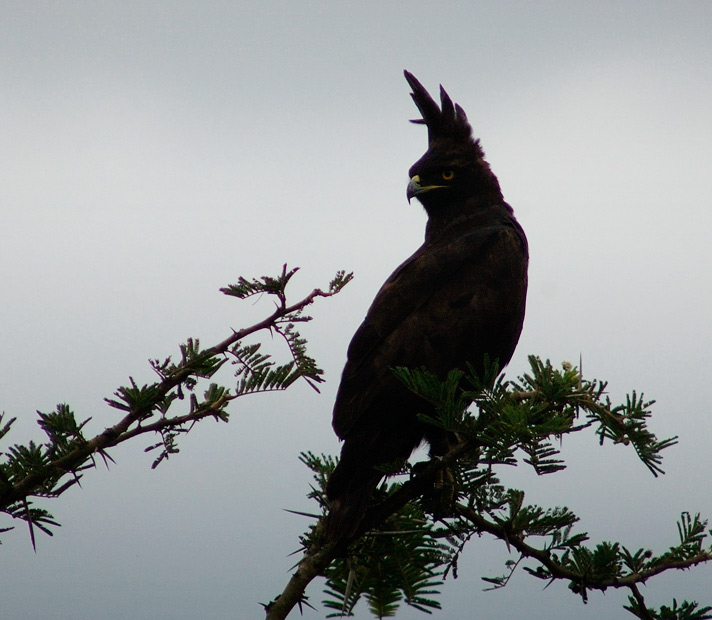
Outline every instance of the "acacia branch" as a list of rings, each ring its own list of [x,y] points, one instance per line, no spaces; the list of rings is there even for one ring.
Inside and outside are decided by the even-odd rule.
[[[295,606],[306,602],[305,589],[315,577],[323,574],[334,559],[347,554],[349,545],[378,527],[407,504],[428,492],[440,471],[468,456],[468,469],[479,461],[478,455],[492,446],[485,444],[477,431],[463,435],[461,441],[443,457],[433,459],[417,469],[417,474],[388,495],[386,499],[367,510],[353,536],[339,541],[338,546],[319,546],[318,537],[313,549],[307,551],[296,572],[283,591],[267,609],[267,620],[283,620]],[[455,513],[471,524],[470,533],[489,533],[519,552],[521,558],[530,558],[538,561],[547,572],[541,574],[543,578],[569,581],[583,595],[588,588],[604,591],[608,588],[631,588],[666,570],[687,568],[712,560],[712,554],[702,550],[682,560],[678,556],[662,557],[653,562],[649,562],[644,570],[619,576],[595,577],[583,570],[575,570],[575,564],[570,566],[560,560],[548,549],[537,548],[527,543],[525,530],[520,530],[505,522],[495,522],[488,520],[479,512],[467,506],[458,504],[454,509]],[[614,422],[619,423],[621,416],[601,406],[593,399],[587,399],[584,404],[591,409],[596,409],[600,416],[608,415]],[[522,401],[533,399],[539,393],[519,391],[514,399]],[[593,420],[570,428],[564,432],[574,432],[592,426]],[[435,538],[441,533],[433,532]]]
[[[339,550],[334,543],[327,543],[319,548],[307,553],[300,563],[281,594],[277,596],[274,600],[265,606],[266,620],[282,620],[286,618],[293,608],[306,601],[305,591],[310,582],[323,573],[331,563],[339,554]]]
[[[544,566],[552,578],[570,581],[583,588],[604,591],[609,588],[619,588],[623,587],[632,588],[639,583],[643,583],[650,578],[671,569],[687,569],[702,563],[712,561],[712,553],[703,551],[685,559],[666,559],[648,569],[637,572],[633,572],[621,577],[614,577],[603,579],[594,579],[587,575],[568,569],[555,560],[549,551],[531,546],[525,542],[525,535],[489,521],[481,516],[478,512],[467,506],[459,504],[454,508],[458,514],[473,524],[478,532],[486,532],[502,540],[515,549],[523,556],[535,559]]]
[[[194,422],[217,414],[219,405],[225,404],[237,396],[228,394],[207,408],[200,408],[185,415],[166,417],[146,425],[140,424],[166,397],[169,393],[195,374],[195,370],[209,359],[226,353],[229,348],[245,337],[265,329],[271,329],[280,319],[302,310],[320,297],[331,297],[339,289],[326,291],[317,288],[301,300],[288,306],[284,295],[278,296],[279,302],[274,311],[265,319],[245,328],[233,330],[233,334],[216,345],[201,351],[199,355],[185,362],[166,375],[157,383],[149,401],[142,406],[132,410],[116,424],[107,428],[90,440],[77,439],[75,447],[61,456],[50,461],[45,468],[28,474],[10,487],[3,488],[0,494],[0,508],[6,508],[42,490],[53,473],[62,475],[80,470],[89,458],[134,437],[142,434],[180,427],[189,422]],[[136,422],[140,425],[131,429]]]
[[[308,585],[317,577],[323,574],[334,559],[345,554],[349,544],[362,537],[397,512],[407,504],[431,489],[438,472],[447,467],[464,453],[473,449],[471,442],[460,442],[444,456],[432,459],[411,479],[403,483],[399,489],[382,502],[372,507],[366,512],[354,534],[337,542],[317,543],[313,548],[308,550],[282,592],[272,602],[265,606],[266,612],[266,620],[284,620],[293,608],[306,600],[305,592]],[[316,529],[323,528],[323,517]]]

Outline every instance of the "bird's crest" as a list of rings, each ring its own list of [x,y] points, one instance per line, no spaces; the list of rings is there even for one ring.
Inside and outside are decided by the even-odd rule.
[[[411,96],[421,114],[422,119],[415,119],[410,122],[427,125],[428,131],[428,137],[430,146],[438,139],[448,139],[460,142],[468,142],[479,148],[478,142],[472,138],[472,129],[469,123],[465,112],[460,105],[454,103],[442,86],[440,88],[441,105],[439,106],[419,81],[408,71],[403,72],[412,90]]]

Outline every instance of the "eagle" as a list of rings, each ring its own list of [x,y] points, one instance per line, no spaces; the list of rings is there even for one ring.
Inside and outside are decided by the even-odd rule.
[[[410,72],[403,72],[412,90],[411,96],[422,117],[412,122],[428,127],[428,151],[410,168],[406,199],[417,198],[428,214],[424,243],[392,273],[380,289],[350,344],[333,411],[333,428],[343,444],[338,464],[325,487],[330,509],[325,528],[331,539],[342,539],[354,535],[373,493],[383,476],[383,466],[408,457],[424,440],[428,442],[431,456],[446,454],[454,439],[442,430],[421,420],[418,414],[433,415],[433,406],[406,388],[393,372],[393,367],[422,368],[443,379],[453,369],[466,370],[468,363],[482,376],[486,359],[497,361],[501,369],[511,360],[523,326],[527,288],[528,250],[526,235],[503,197],[498,180],[485,159],[479,139],[474,139],[465,111],[440,86],[440,106]]]

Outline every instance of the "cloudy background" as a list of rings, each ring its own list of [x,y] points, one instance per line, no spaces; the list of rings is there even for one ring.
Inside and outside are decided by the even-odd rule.
[[[19,419],[9,441],[42,440],[34,415],[67,401],[95,434],[118,418],[102,401],[131,375],[141,382],[154,380],[146,360],[171,355],[188,336],[210,345],[270,311],[270,303],[240,303],[217,292],[238,277],[278,273],[283,263],[302,268],[293,285],[293,299],[328,282],[338,268],[354,271],[357,278],[338,296],[313,306],[314,321],[303,330],[327,376],[320,396],[304,386],[235,403],[230,425],[203,423],[182,441],[182,452],[153,472],[142,440],[113,451],[116,466],[87,473],[82,485],[47,506],[62,524],[52,539],[40,534],[35,554],[23,526],[2,536],[0,617],[7,620],[255,618],[285,584],[304,521],[282,509],[305,509],[310,475],[297,459],[300,450],[338,452],[329,413],[348,342],[384,278],[423,241],[424,213],[404,200],[408,168],[426,149],[426,131],[406,122],[416,114],[401,72],[407,67],[432,91],[441,82],[466,110],[531,244],[529,314],[509,374],[523,373],[530,352],[558,362],[583,358],[585,375],[609,380],[613,399],[634,388],[657,400],[652,428],[661,437],[679,435],[680,443],[665,456],[666,476],[655,480],[625,447],[598,447],[592,435],[565,441],[568,471],[539,481],[526,472],[507,474],[510,484],[527,485],[529,501],[574,509],[594,541],[615,540],[660,551],[676,541],[675,521],[683,509],[712,516],[709,393],[712,248],[709,244],[712,146],[712,4],[704,2],[377,2],[167,2],[66,2],[2,2],[0,17],[0,409]],[[592,594],[586,607],[560,584],[546,588],[521,571],[504,591],[482,593],[481,575],[501,575],[507,555],[502,545],[483,539],[472,542],[459,579],[444,586],[442,618],[629,618],[621,606],[625,593]],[[650,581],[647,590],[652,604],[688,597],[710,604],[711,567]],[[305,611],[305,619],[322,618],[320,583],[307,591],[319,612]],[[423,618],[422,613],[404,609],[398,618]]]

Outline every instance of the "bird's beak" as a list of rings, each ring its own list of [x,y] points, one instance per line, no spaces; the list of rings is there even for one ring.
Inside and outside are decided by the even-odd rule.
[[[414,175],[409,181],[407,188],[407,197],[409,204],[413,197],[424,190],[420,184],[420,178],[418,175]]]
[[[407,187],[407,197],[409,204],[412,198],[424,193],[433,189],[447,187],[443,185],[429,185],[425,186],[421,185],[419,175],[414,175],[410,180]]]

